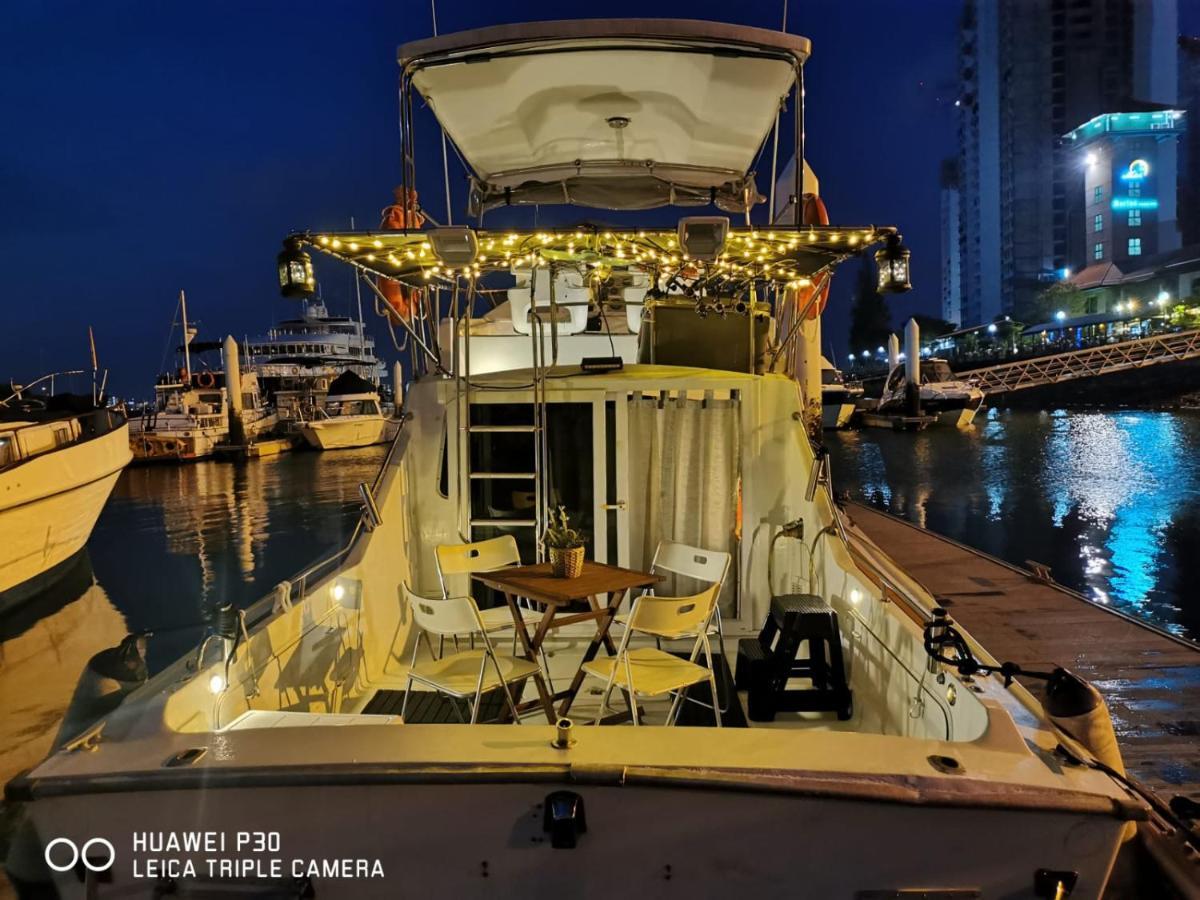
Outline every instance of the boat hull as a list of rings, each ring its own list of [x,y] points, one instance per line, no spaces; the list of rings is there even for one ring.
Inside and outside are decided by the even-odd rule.
[[[822,425],[824,429],[842,429],[849,425],[856,408],[854,403],[842,402],[844,403],[823,403],[822,408]]]
[[[386,419],[374,417],[345,417],[345,422],[334,419],[308,423],[301,427],[301,433],[308,444],[317,449],[324,450],[345,449],[369,446],[385,442],[395,430]]]
[[[206,860],[216,857],[249,859],[260,888],[308,877],[321,898],[417,896],[554,898],[611,896],[619,883],[621,893],[639,897],[711,897],[747,890],[749,896],[880,897],[923,888],[965,892],[920,894],[932,897],[1033,897],[1037,870],[1078,873],[1072,898],[1099,898],[1119,844],[1122,823],[1108,815],[1056,809],[987,808],[824,796],[837,782],[814,791],[750,790],[713,783],[648,784],[635,772],[586,768],[568,778],[492,773],[483,768],[452,766],[435,775],[394,768],[370,781],[362,773],[309,769],[276,772],[276,786],[104,793],[50,797],[29,806],[43,841],[64,837],[79,846],[96,836],[113,842],[115,864],[104,873],[106,893],[149,892],[159,875],[172,877],[181,892],[233,887],[239,880],[210,873]],[[580,799],[587,826],[571,849],[555,849],[544,826],[548,796],[566,790]],[[179,834],[181,829],[225,835],[226,852],[155,852],[132,836]],[[238,834],[278,835],[278,850],[235,849]],[[87,889],[71,870],[55,876],[61,897],[84,897]],[[522,740],[514,728],[496,728],[497,740]],[[340,875],[332,877],[323,865],[337,862]]]
[[[0,496],[4,497],[0,511],[0,606],[4,594],[69,559],[84,546],[121,472],[131,459],[127,424],[123,424],[104,435],[34,458],[0,475]]]

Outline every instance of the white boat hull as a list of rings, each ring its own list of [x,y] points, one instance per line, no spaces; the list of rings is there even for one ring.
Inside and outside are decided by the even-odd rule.
[[[827,403],[822,405],[822,425],[824,429],[842,429],[849,425],[855,411],[855,405],[851,403]]]
[[[936,887],[929,897],[1034,897],[1035,872],[1044,869],[1078,873],[1072,897],[1099,898],[1123,826],[1110,816],[1050,809],[972,808],[918,800],[919,785],[896,786],[891,800],[829,796],[831,785],[771,791],[690,786],[684,773],[665,778],[593,765],[574,774],[519,774],[461,765],[447,767],[432,780],[413,771],[382,765],[374,777],[361,770],[323,779],[320,770],[238,772],[244,787],[125,792],[47,798],[29,806],[43,840],[64,837],[79,846],[99,833],[112,841],[115,863],[105,874],[104,893],[148,895],[160,876],[173,877],[181,893],[233,887],[257,877],[260,888],[309,878],[321,899],[409,896],[554,898],[611,896],[614,889],[634,897],[711,897],[746,891],[753,896],[818,898],[884,896]],[[571,791],[581,798],[587,826],[573,849],[554,849],[544,827],[544,804],[554,791]],[[173,835],[185,829],[225,836],[226,852],[153,852],[133,835]],[[245,859],[250,866],[241,879],[209,871],[207,859]],[[55,875],[60,897],[83,897],[88,889],[71,870]],[[235,849],[239,833],[278,839],[278,850]],[[497,741],[529,741],[529,727],[493,727]],[[429,740],[453,740],[445,727],[430,726]],[[183,783],[190,774],[185,769],[153,778]],[[422,823],[397,833],[397,822]],[[357,728],[339,728],[348,742]]]
[[[395,433],[395,425],[389,420],[379,417],[343,417],[307,423],[301,427],[301,432],[307,443],[316,449],[327,450],[355,448],[368,446],[385,442]]]
[[[22,584],[68,559],[83,547],[121,472],[131,459],[127,424],[104,435],[34,458],[0,475],[0,594]]]

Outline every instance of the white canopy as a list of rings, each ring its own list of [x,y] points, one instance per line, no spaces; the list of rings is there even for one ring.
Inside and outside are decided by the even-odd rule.
[[[582,20],[489,28],[408,44],[400,49],[401,65],[474,171],[478,205],[485,207],[507,202],[580,202],[611,207],[640,208],[664,202],[713,202],[719,193],[729,206],[743,201],[744,180],[810,48],[806,39],[778,32],[715,23],[668,20]]]

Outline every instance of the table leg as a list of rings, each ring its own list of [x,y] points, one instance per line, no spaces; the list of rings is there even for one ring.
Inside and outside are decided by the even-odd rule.
[[[612,648],[609,652],[615,656],[616,649],[608,635],[618,609],[627,591],[621,590],[610,593],[607,607],[603,609],[603,615],[598,617],[596,634],[586,650],[575,676],[558,711],[559,718],[566,716],[585,677],[582,666],[594,659],[601,645]]]
[[[537,664],[539,649],[546,636],[555,613],[554,607],[548,605],[533,638],[529,636],[527,629],[515,596],[508,592],[504,592],[504,596],[514,620],[515,628],[527,659]],[[556,719],[554,713],[553,702],[544,679],[540,670],[533,676],[541,704],[550,723],[554,723]],[[523,679],[514,685],[517,695],[514,699],[518,699],[526,681]]]
[[[616,646],[606,630],[603,636],[604,647],[610,656],[615,656],[617,651]],[[601,613],[602,609],[599,604],[595,595],[590,595],[587,599],[590,607],[593,612]]]

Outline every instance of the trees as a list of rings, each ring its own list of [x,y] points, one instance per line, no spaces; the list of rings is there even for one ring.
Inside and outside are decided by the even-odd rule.
[[[872,351],[877,347],[885,344],[888,337],[892,332],[891,312],[884,298],[876,290],[875,275],[870,265],[864,260],[860,264],[851,311],[849,337],[852,352]]]
[[[1086,299],[1079,288],[1069,282],[1061,281],[1051,285],[1037,295],[1035,300],[1028,303],[1025,308],[1016,311],[1018,320],[1028,324],[1033,324],[1052,321],[1059,310],[1070,316],[1083,313],[1086,308]]]

